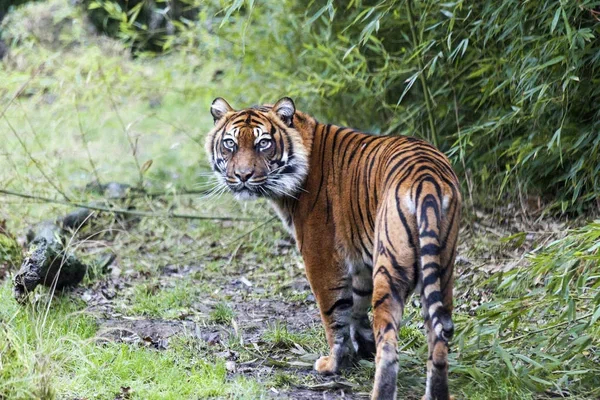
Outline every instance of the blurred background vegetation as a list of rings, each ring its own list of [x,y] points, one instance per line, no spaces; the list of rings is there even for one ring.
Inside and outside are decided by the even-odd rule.
[[[264,205],[245,208],[230,202],[188,198],[176,195],[206,186],[206,167],[202,141],[212,122],[207,108],[214,97],[223,96],[236,108],[292,96],[300,109],[324,121],[358,128],[378,134],[401,134],[425,137],[450,156],[463,186],[466,210],[457,293],[457,333],[452,356],[452,384],[465,399],[529,399],[562,396],[591,399],[600,397],[600,224],[593,221],[600,207],[600,0],[493,0],[441,2],[426,0],[335,1],[179,0],[82,0],[16,1],[0,0],[0,133],[0,188],[67,201],[87,201],[89,195],[80,189],[92,181],[121,181],[174,195],[167,200],[145,199],[141,208],[161,212],[177,209],[214,215],[230,212],[265,219],[269,209]],[[30,332],[29,317],[11,306],[1,314],[0,374],[0,398],[30,398],[29,387],[43,387],[48,377],[39,370],[50,362],[33,347],[45,325]],[[147,261],[137,249],[146,239],[142,230],[119,241],[123,269],[131,266],[158,280],[157,259],[179,262],[175,238],[182,230],[210,249],[215,241],[240,237],[242,227],[145,222],[142,227],[173,247],[151,249]],[[111,380],[98,372],[115,354],[79,345],[90,361],[84,374],[72,374],[77,360],[52,339],[37,347],[61,349],[52,357],[61,380],[52,384],[58,393],[94,395],[88,381]],[[0,232],[16,231],[56,213],[58,207],[2,197]],[[57,330],[69,337],[70,346],[96,334],[92,322],[82,319],[79,333],[69,330],[68,315],[79,308],[63,300],[51,315],[61,322]],[[410,339],[401,352],[404,374],[420,377],[425,342]],[[274,239],[286,234],[270,227],[247,239],[253,252],[269,258]],[[0,265],[18,266],[20,257],[14,237],[0,235]],[[221,362],[214,395],[236,397]],[[143,367],[147,355],[124,355],[119,348],[117,369],[134,359]],[[413,309],[407,316],[406,337],[421,337],[412,316],[419,314]],[[155,354],[157,371],[181,355],[167,352],[167,361]],[[416,399],[422,384],[406,381],[404,389]],[[0,289],[1,301],[12,301],[6,282]],[[186,257],[202,260],[205,254],[187,250]],[[181,289],[183,298],[196,281]],[[248,398],[259,395],[252,386]],[[197,390],[193,384],[180,393]],[[366,367],[367,383],[373,371]],[[36,379],[20,381],[24,374]]]
[[[134,57],[146,59],[176,52],[198,60],[220,60],[223,64],[214,77],[242,90],[222,94],[239,106],[270,101],[284,94],[297,97],[300,107],[324,120],[383,134],[405,134],[425,137],[448,153],[462,176],[470,199],[489,206],[491,193],[496,200],[516,200],[554,206],[549,210],[582,212],[600,206],[600,100],[598,26],[598,1],[509,1],[448,2],[426,1],[286,1],[268,2],[238,0],[230,2],[187,0],[76,0],[77,10],[90,22],[78,29],[92,29],[119,40]],[[47,40],[49,35],[60,35],[59,28],[41,32],[7,21],[3,29],[4,40],[11,44]],[[56,21],[69,17],[57,11],[53,17]],[[5,0],[0,6],[0,13],[8,8]]]

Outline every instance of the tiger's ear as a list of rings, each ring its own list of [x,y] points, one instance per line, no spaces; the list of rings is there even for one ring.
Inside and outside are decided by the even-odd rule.
[[[215,124],[219,120],[228,112],[234,111],[232,107],[228,103],[227,101],[222,98],[218,97],[218,98],[214,99],[211,105],[211,113],[214,119]]]
[[[294,103],[292,99],[288,97],[282,97],[273,107],[273,109],[277,115],[286,125],[290,127],[292,126],[293,118],[295,111],[295,107]]]

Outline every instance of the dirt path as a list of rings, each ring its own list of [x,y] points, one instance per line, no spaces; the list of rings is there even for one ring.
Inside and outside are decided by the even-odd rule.
[[[268,394],[274,398],[305,399],[368,399],[368,381],[358,383],[355,377],[322,377],[313,372],[312,365],[324,350],[324,340],[317,309],[310,288],[289,241],[278,241],[276,245],[275,256],[293,262],[292,268],[281,265],[271,268],[257,265],[256,254],[238,249],[233,256],[210,255],[192,265],[168,265],[158,269],[156,274],[122,269],[123,260],[118,260],[110,266],[108,274],[87,286],[76,289],[72,295],[83,299],[87,304],[86,311],[96,316],[98,327],[98,341],[122,342],[134,346],[145,346],[161,351],[171,348],[173,342],[183,341],[196,344],[199,357],[215,357],[225,360],[230,377],[242,375],[258,382],[268,389]],[[189,294],[187,305],[176,318],[150,315],[143,308],[133,313],[126,305],[135,305],[135,293],[138,287],[147,286],[150,279],[156,294],[173,289],[200,286],[201,290]],[[223,303],[229,315],[214,315]]]

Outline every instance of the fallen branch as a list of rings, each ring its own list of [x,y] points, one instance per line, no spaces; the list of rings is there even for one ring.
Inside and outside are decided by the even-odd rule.
[[[81,207],[54,221],[46,221],[36,225],[27,233],[27,251],[20,269],[14,277],[14,297],[20,303],[25,303],[29,295],[39,284],[58,290],[68,286],[74,286],[80,283],[88,269],[88,265],[79,260],[69,248],[69,237],[77,233],[85,226],[90,224],[98,216],[98,212],[86,207]],[[130,185],[112,183],[102,186],[106,193],[113,198],[124,198]],[[105,260],[100,262],[102,270],[109,265],[117,256],[112,252]],[[93,203],[90,207],[94,207]]]
[[[206,220],[227,221],[256,221],[256,218],[242,217],[218,216],[204,216],[188,214],[168,213],[159,214],[150,212],[130,210],[115,208],[107,206],[103,206],[96,204],[85,204],[77,202],[54,199],[17,192],[11,191],[4,189],[0,189],[0,194],[35,200],[47,203],[65,205],[103,212],[151,218],[174,219]]]
[[[128,209],[115,208],[110,204],[97,203],[83,204],[76,202],[48,198],[0,189],[1,194],[45,202],[79,207],[76,210],[54,221],[46,221],[35,226],[27,235],[28,244],[26,254],[20,269],[14,277],[14,297],[20,303],[25,303],[29,295],[39,284],[59,290],[67,286],[74,286],[80,283],[88,270],[88,266],[77,258],[69,249],[68,242],[69,232],[76,233],[83,227],[96,218],[102,212],[109,213],[114,216],[123,215],[142,217],[177,218],[215,220],[253,220],[249,218],[209,217],[169,213],[164,215]],[[88,185],[87,189],[103,194],[107,200],[128,200],[129,192],[137,190],[128,185],[113,182],[104,185],[94,184]],[[111,263],[115,256],[112,254],[109,262],[103,262],[102,269]]]
[[[76,285],[83,279],[87,270],[87,266],[77,259],[72,253],[67,251],[62,235],[61,228],[52,222],[44,222],[37,226],[32,234],[33,238],[29,244],[27,252],[20,269],[14,277],[14,297],[20,303],[24,303],[31,292],[40,284],[58,289]]]
[[[109,198],[119,198],[114,195],[115,191],[115,187],[123,186],[126,190],[120,198],[127,197],[128,199],[147,198],[153,198],[188,195],[196,195],[205,196],[210,195],[213,191],[213,189],[195,190],[181,189],[177,189],[174,191],[148,191],[138,188],[112,182],[105,184],[100,184],[97,182],[93,182],[85,186],[85,190],[92,193],[104,195]]]

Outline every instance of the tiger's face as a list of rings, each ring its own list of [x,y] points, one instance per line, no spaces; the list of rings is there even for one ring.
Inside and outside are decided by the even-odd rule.
[[[261,106],[235,111],[223,98],[216,98],[211,105],[211,112],[216,125],[207,136],[205,145],[212,168],[223,186],[225,184],[237,199],[251,199],[259,197],[276,198],[295,195],[302,185],[308,172],[308,153],[300,134],[293,126],[295,107],[292,99],[282,98],[273,106]]]

